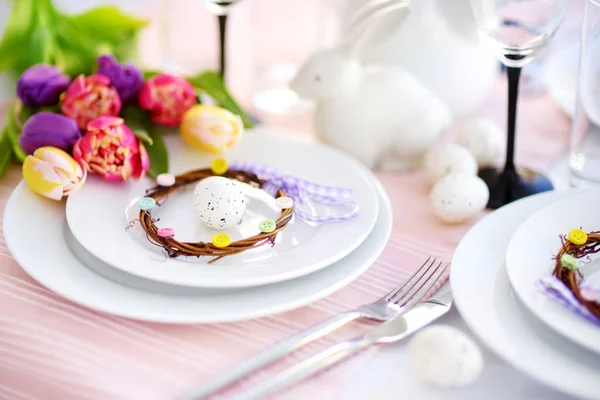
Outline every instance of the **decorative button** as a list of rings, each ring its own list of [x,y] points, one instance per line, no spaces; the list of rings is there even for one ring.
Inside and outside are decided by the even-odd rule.
[[[174,237],[175,234],[173,229],[171,228],[161,228],[157,230],[157,234],[159,237],[166,238],[170,238]]]
[[[173,186],[175,183],[176,179],[174,175],[166,173],[165,173],[158,175],[156,179],[157,184],[161,186],[168,187]]]
[[[138,201],[138,205],[141,210],[146,211],[150,210],[156,206],[156,202],[153,198],[149,197],[143,197]]]
[[[259,229],[264,233],[269,233],[273,232],[276,228],[276,224],[274,221],[270,220],[264,220],[259,223]]]
[[[225,174],[228,170],[228,165],[227,161],[223,158],[219,157],[214,159],[211,163],[211,171],[216,175],[221,175]]]
[[[276,206],[281,209],[288,209],[293,207],[294,203],[293,199],[289,197],[283,196],[278,198],[277,198],[275,202]]]
[[[587,241],[587,234],[582,230],[578,228],[576,228],[571,230],[568,234],[568,238],[573,244],[578,245],[582,245],[586,243]]]
[[[215,234],[212,239],[212,243],[215,247],[222,248],[229,246],[231,243],[231,239],[229,235],[225,234]]]
[[[572,256],[568,254],[563,254],[560,259],[561,265],[567,269],[575,271],[578,267],[578,263],[576,259]]]

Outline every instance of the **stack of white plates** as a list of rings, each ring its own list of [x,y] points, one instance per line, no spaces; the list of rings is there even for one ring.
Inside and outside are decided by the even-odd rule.
[[[468,325],[488,346],[518,369],[547,384],[566,393],[583,398],[600,399],[600,326],[583,318],[546,296],[537,286],[537,279],[551,275],[554,258],[561,246],[560,235],[566,235],[573,228],[581,228],[587,232],[600,229],[600,190],[569,190],[562,192],[551,192],[530,197],[508,205],[492,213],[477,224],[462,240],[453,259],[450,279],[457,308]],[[588,279],[600,282],[599,262],[593,260],[579,268]]]
[[[284,173],[324,185],[351,188],[360,207],[360,215],[352,220],[318,225],[310,224],[295,216],[285,230],[279,234],[275,246],[264,246],[208,264],[209,258],[169,258],[157,247],[150,244],[137,222],[127,229],[138,213],[137,201],[155,182],[150,178],[124,183],[109,183],[92,174],[84,186],[64,202],[55,202],[36,195],[22,182],[11,195],[4,215],[4,233],[11,252],[20,265],[38,282],[59,294],[82,305],[109,313],[136,319],[176,323],[218,322],[253,318],[292,309],[324,297],[345,286],[368,268],[381,253],[389,236],[393,219],[389,201],[380,184],[368,169],[343,154],[325,146],[249,131],[237,147],[225,156],[229,160],[247,160],[269,165]],[[217,231],[204,227],[195,214],[192,198],[193,186],[174,195],[152,215],[160,218],[160,226],[173,228],[180,241],[209,241]],[[261,219],[276,219],[279,214],[271,197],[259,195],[251,198],[242,223],[227,232],[234,240],[255,234]],[[176,174],[207,167],[214,157],[183,148],[178,137],[170,139],[171,173]]]

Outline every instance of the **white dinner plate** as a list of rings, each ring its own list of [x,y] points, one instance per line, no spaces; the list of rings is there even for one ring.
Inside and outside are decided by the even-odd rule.
[[[126,231],[127,224],[140,216],[136,200],[144,196],[145,190],[157,184],[150,178],[119,184],[104,181],[91,174],[82,188],[68,198],[66,212],[68,224],[74,236],[85,249],[100,260],[125,272],[146,279],[169,284],[213,288],[247,287],[272,283],[295,278],[317,271],[343,258],[356,248],[370,233],[377,218],[379,203],[370,171],[358,162],[335,149],[318,144],[292,140],[276,136],[248,132],[240,143],[225,156],[230,162],[236,160],[255,161],[274,167],[283,173],[325,185],[351,188],[361,211],[355,219],[321,224],[308,223],[296,216],[277,237],[275,246],[267,245],[218,260],[213,264],[208,264],[210,257],[168,258],[160,248],[150,243],[138,222]],[[162,207],[154,207],[152,216],[160,218],[157,226],[173,228],[177,239],[183,241],[210,241],[215,233],[227,232],[234,241],[260,233],[258,225],[262,219],[276,220],[280,213],[275,204],[275,200],[264,191],[241,184],[250,200],[242,223],[229,230],[217,230],[206,227],[196,216],[193,204],[193,185],[169,197]],[[169,148],[172,160],[170,170],[175,174],[207,167],[215,156],[195,151],[185,147],[179,137],[169,137]],[[312,210],[323,213],[346,212],[350,207],[320,206]]]
[[[366,270],[379,256],[386,244],[391,231],[393,217],[390,202],[379,182],[373,178],[381,210],[374,229],[365,241],[347,257],[318,272],[290,281],[257,287],[234,290],[207,290],[205,295],[169,295],[162,293],[147,292],[117,283],[94,272],[81,263],[71,251],[67,239],[68,226],[65,219],[64,204],[46,199],[36,195],[22,182],[15,189],[6,206],[4,217],[4,234],[7,245],[16,260],[31,277],[49,289],[74,302],[96,310],[135,319],[171,323],[209,323],[249,319],[291,310],[322,298],[344,287]],[[34,212],[36,216],[36,229],[25,223]]]
[[[524,304],[538,317],[556,331],[578,344],[600,353],[600,327],[567,309],[541,292],[537,285],[537,279],[551,275],[554,265],[552,257],[556,255],[561,246],[560,235],[567,235],[571,229],[581,227],[585,232],[600,230],[600,214],[597,209],[600,202],[600,190],[590,190],[590,191],[555,202],[540,210],[525,221],[516,231],[509,243],[506,255],[507,272],[512,286]],[[590,280],[600,283],[600,273],[598,266],[600,254],[591,256],[593,262],[580,265],[580,272]]]
[[[509,240],[519,225],[528,217],[544,206],[572,195],[574,191],[549,192],[529,197],[502,207],[484,218],[465,235],[454,254],[450,276],[450,281],[456,306],[467,324],[490,348],[516,368],[549,386],[574,396],[598,400],[600,392],[600,358],[597,354],[572,343],[550,329],[530,312],[517,297],[510,286],[505,266],[505,256]]]

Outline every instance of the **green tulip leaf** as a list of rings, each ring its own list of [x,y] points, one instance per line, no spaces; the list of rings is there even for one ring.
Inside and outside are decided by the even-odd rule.
[[[1,40],[0,41],[0,71],[8,70],[17,67],[19,71],[26,69],[26,60],[28,53],[25,49],[29,48],[31,34],[35,23],[36,15],[36,2],[33,0],[21,0],[12,2],[12,9]]]
[[[153,140],[150,136],[146,130],[142,129],[134,129],[136,130],[132,130],[137,138],[146,143],[149,145],[153,145]]]
[[[146,80],[154,76],[161,74],[161,72],[160,71],[150,70],[144,70],[142,71],[143,75],[145,81]]]
[[[13,153],[20,162],[24,161],[28,154],[21,148],[19,141],[19,135],[21,131],[19,127],[16,119],[15,108],[18,107],[18,103],[15,103],[8,111],[6,127],[7,131],[7,135],[11,145]]]
[[[116,45],[123,40],[127,39],[148,24],[148,20],[134,17],[124,13],[115,6],[101,6],[88,11],[73,17],[67,17],[80,34],[84,34],[100,41],[106,41]]]
[[[253,128],[253,122],[246,114],[229,93],[220,76],[217,72],[208,70],[187,79],[193,86],[201,90],[215,100],[219,106],[224,108],[240,116],[246,128]]]
[[[146,145],[145,147],[148,153],[150,161],[150,166],[147,174],[154,178],[163,173],[168,173],[169,169],[169,155],[162,133],[159,128],[149,123],[147,131],[153,142],[152,145]]]
[[[8,128],[6,124],[0,134],[0,179],[4,175],[13,158],[13,154],[12,147],[10,141],[8,137]]]

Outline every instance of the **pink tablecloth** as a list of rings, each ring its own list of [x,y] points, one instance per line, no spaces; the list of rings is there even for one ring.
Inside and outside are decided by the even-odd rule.
[[[11,257],[3,238],[0,242],[2,256],[0,264],[0,398],[15,399],[172,399],[190,386],[295,332],[342,310],[379,297],[403,279],[430,254],[449,261],[459,240],[475,221],[457,226],[447,226],[437,221],[430,213],[427,199],[429,187],[424,183],[421,172],[407,174],[378,174],[393,201],[395,215],[393,234],[384,252],[377,262],[357,280],[336,294],[305,307],[282,314],[250,321],[207,325],[167,325],[138,322],[108,315],[84,308],[63,299],[36,283],[23,272]],[[522,98],[519,117],[518,162],[537,168],[545,168],[566,145],[569,123],[547,96]],[[298,386],[277,398],[304,399],[328,399],[339,390],[353,369],[365,364],[371,351]],[[263,379],[282,367],[340,339],[356,335],[368,325],[356,322],[256,376]],[[489,116],[504,126],[504,82],[500,82],[489,103],[483,107],[480,114]],[[20,179],[20,170],[14,166],[0,184],[0,201],[4,207],[12,189]]]

